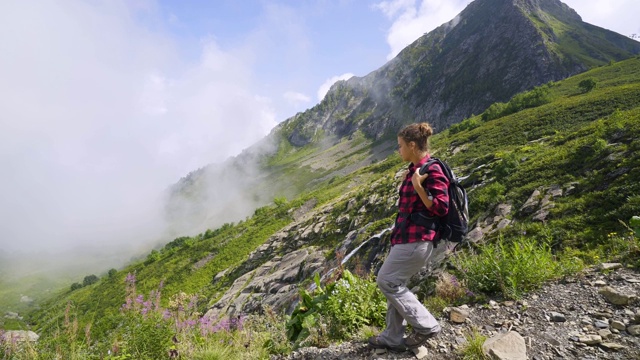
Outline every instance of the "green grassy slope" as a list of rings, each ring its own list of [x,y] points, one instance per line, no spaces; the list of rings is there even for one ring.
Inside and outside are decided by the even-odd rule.
[[[549,224],[560,240],[571,243],[594,240],[602,233],[618,228],[617,219],[626,221],[639,211],[637,197],[640,185],[632,180],[640,178],[637,133],[639,125],[640,83],[640,59],[633,59],[602,67],[550,86],[551,103],[488,122],[474,129],[447,136],[448,143],[467,144],[468,149],[449,158],[452,163],[470,169],[490,161],[494,170],[503,169],[512,158],[516,160],[510,174],[497,174],[491,183],[501,184],[505,188],[503,196],[519,208],[536,188],[553,184],[565,184],[576,181],[578,190],[574,195],[561,198],[552,212]],[[599,84],[596,90],[583,94],[577,85],[586,78],[593,78]],[[483,206],[491,203],[476,203],[474,216],[478,217]],[[483,188],[474,190],[482,195]],[[518,219],[526,225],[525,219]]]
[[[515,225],[502,232],[506,241],[524,231],[533,233],[547,231],[557,247],[571,246],[586,249],[596,247],[606,239],[609,232],[623,230],[618,220],[628,221],[629,217],[640,213],[640,107],[640,58],[633,59],[597,68],[587,73],[548,86],[550,103],[485,122],[479,117],[465,120],[467,130],[447,131],[434,136],[432,144],[434,154],[448,161],[467,180],[474,219],[480,219],[501,201],[513,203]],[[282,199],[272,205],[256,210],[253,216],[237,224],[230,224],[192,237],[178,238],[161,250],[150,253],[146,259],[102,279],[96,284],[73,291],[65,289],[41,305],[42,309],[31,313],[28,321],[46,337],[62,321],[67,303],[71,302],[80,316],[81,323],[93,322],[93,337],[103,336],[117,326],[112,315],[118,312],[125,295],[124,277],[129,273],[136,273],[138,291],[147,293],[162,284],[163,301],[180,292],[201,295],[201,310],[213,303],[240,275],[260,264],[246,262],[248,255],[275,233],[294,220],[291,212],[312,198],[318,206],[335,202],[335,210],[324,220],[328,227],[308,244],[326,247],[329,257],[348,229],[340,229],[335,220],[341,215],[348,199],[356,199],[355,216],[362,202],[374,193],[388,200],[393,197],[397,185],[394,174],[404,166],[395,154],[388,158],[345,176],[330,178],[318,184],[316,189],[288,202]],[[517,212],[536,187],[575,183],[575,192],[558,199],[545,225]],[[390,223],[394,208],[376,209],[362,215],[362,224]],[[589,93],[581,93],[577,83],[587,78],[593,78],[598,86]],[[282,165],[294,159],[283,153],[277,160]],[[212,279],[224,269],[230,269],[216,283]],[[464,148],[454,154],[453,148]]]

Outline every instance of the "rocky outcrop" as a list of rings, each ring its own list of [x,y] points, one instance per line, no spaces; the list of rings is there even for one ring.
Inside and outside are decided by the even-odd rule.
[[[222,298],[205,314],[206,317],[217,318],[223,315],[234,316],[247,313],[258,312],[265,306],[272,308],[282,308],[293,303],[298,294],[298,283],[315,272],[323,265],[324,259],[323,252],[311,247],[298,250],[281,257],[274,257],[256,269],[245,274],[234,281],[230,289],[226,291]]]
[[[471,227],[467,237],[468,240],[474,243],[479,242],[488,236],[506,228],[512,225],[516,216],[525,217],[530,217],[531,220],[542,222],[546,221],[555,205],[554,201],[563,196],[568,195],[575,189],[576,183],[570,183],[562,186],[558,185],[552,185],[548,187],[541,187],[534,190],[518,211],[514,213],[512,204],[506,203],[499,204],[488,214],[479,218],[477,222]]]
[[[564,188],[558,185],[553,185],[547,188],[540,188],[535,190],[519,210],[522,215],[531,215],[532,220],[542,222],[546,221],[551,209],[555,207],[553,200],[558,198],[572,191],[576,184],[574,183],[570,183],[564,187]]]

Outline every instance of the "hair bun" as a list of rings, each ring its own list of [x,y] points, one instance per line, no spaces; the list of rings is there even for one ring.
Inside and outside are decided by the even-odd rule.
[[[432,135],[433,134],[433,130],[431,126],[428,123],[424,122],[422,123],[420,123],[419,126],[420,132],[424,135],[428,137]]]

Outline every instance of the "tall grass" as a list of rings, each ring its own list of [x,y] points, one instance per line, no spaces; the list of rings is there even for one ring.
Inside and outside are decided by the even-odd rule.
[[[525,293],[540,287],[545,281],[556,278],[574,269],[568,268],[566,264],[556,261],[548,241],[544,240],[539,241],[530,237],[522,236],[509,243],[501,237],[496,243],[483,246],[480,253],[476,254],[465,252],[458,253],[453,259],[453,263],[472,290],[490,294],[499,293],[506,298],[513,299],[518,299]]]

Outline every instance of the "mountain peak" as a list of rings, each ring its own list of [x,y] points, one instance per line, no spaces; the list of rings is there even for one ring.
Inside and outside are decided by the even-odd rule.
[[[474,114],[480,113],[493,103],[508,101],[513,95],[551,81],[557,81],[598,66],[625,59],[640,53],[640,44],[622,35],[585,23],[575,11],[559,0],[474,0],[456,17],[415,41],[384,66],[362,78],[355,77],[334,86],[320,104],[304,113],[284,122],[284,135],[294,146],[303,146],[310,142],[319,129],[338,138],[349,135],[358,130],[375,139],[395,131],[404,124],[418,120],[427,120],[440,131]]]

